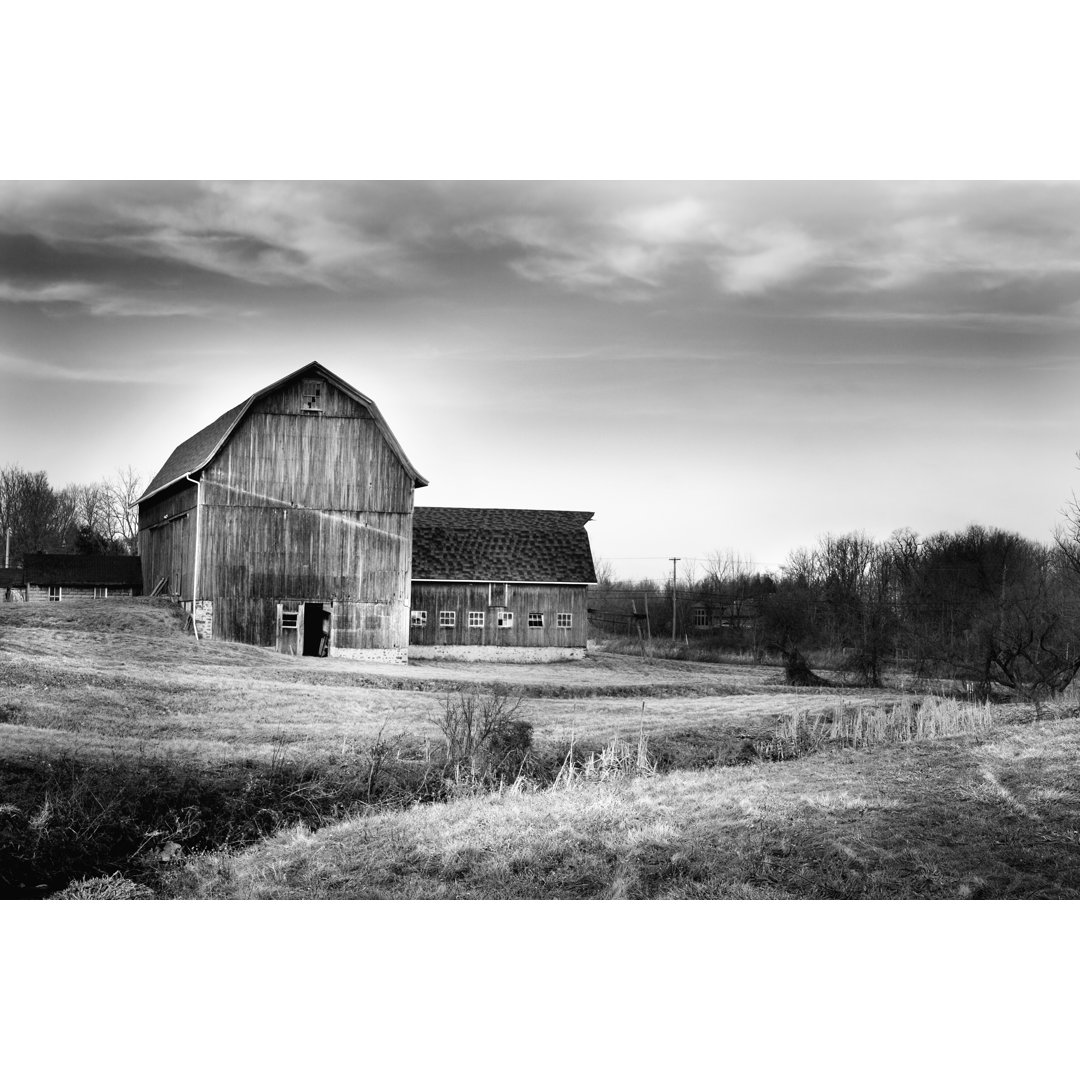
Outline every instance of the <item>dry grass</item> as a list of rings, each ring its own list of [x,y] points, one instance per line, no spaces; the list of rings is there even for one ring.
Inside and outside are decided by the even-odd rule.
[[[0,606],[0,886],[10,895],[42,895],[79,876],[103,879],[87,889],[120,894],[127,880],[156,882],[160,863],[219,845],[250,844],[296,821],[315,827],[363,810],[363,824],[268,841],[245,862],[218,853],[177,887],[183,895],[256,895],[267,880],[272,894],[323,895],[962,895],[961,885],[906,884],[895,877],[896,855],[882,856],[886,876],[857,875],[847,892],[834,881],[840,844],[856,851],[867,812],[890,822],[892,792],[909,792],[905,821],[922,801],[927,827],[956,833],[936,764],[923,790],[922,765],[981,752],[979,768],[964,767],[963,785],[980,804],[1054,823],[1049,856],[1075,810],[1075,784],[1036,737],[1020,759],[1044,772],[1016,774],[1009,747],[1039,730],[1054,747],[1070,730],[1046,724],[1014,729],[992,754],[997,728],[967,736],[966,749],[913,742],[868,754],[838,745],[865,741],[916,704],[896,691],[795,691],[777,684],[775,671],[609,657],[578,664],[524,666],[432,664],[400,669],[282,656],[267,650],[216,642],[196,644],[172,604],[144,601]],[[399,813],[375,813],[379,805],[403,806],[423,797],[439,729],[433,721],[447,692],[478,681],[524,694],[524,716],[534,727],[528,775],[539,785],[562,773],[570,789],[527,795],[523,782],[496,798]],[[786,723],[820,732],[859,722],[859,733],[825,742],[825,752],[796,761],[702,774],[670,771],[745,762]],[[1054,885],[962,878],[971,895],[1034,895]],[[290,844],[318,853],[319,871],[298,870]],[[662,848],[676,870],[642,871],[637,864]],[[369,853],[352,851],[350,836],[360,827],[379,840]],[[787,871],[817,861],[823,871],[799,885]],[[285,880],[265,869],[268,852],[282,852]],[[786,867],[776,884],[762,869],[763,861]],[[325,861],[325,852],[349,849],[345,864]],[[815,828],[833,837],[834,848],[821,848]],[[504,847],[491,856],[485,830]],[[422,834],[421,857],[409,846]],[[1003,853],[984,851],[995,866]]]
[[[372,816],[319,831],[293,830],[234,856],[209,856],[191,861],[173,878],[173,894],[186,897],[273,898],[1080,898],[1080,788],[1074,766],[1080,743],[1075,722],[1060,721],[1003,729],[981,745],[970,738],[897,744],[868,751],[840,747],[794,762],[662,775],[534,793],[513,792]]]

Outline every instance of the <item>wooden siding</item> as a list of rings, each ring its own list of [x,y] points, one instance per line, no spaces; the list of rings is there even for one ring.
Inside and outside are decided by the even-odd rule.
[[[585,648],[587,639],[586,586],[492,583],[489,606],[489,584],[414,581],[412,585],[410,611],[427,611],[427,625],[422,628],[409,626],[409,643],[413,645],[474,645],[520,647],[550,647]],[[504,602],[504,589],[507,610],[514,614],[514,626],[500,628],[497,624],[497,610]],[[454,610],[456,615],[454,628],[439,627],[439,612],[443,610]],[[484,611],[484,627],[479,629],[468,627],[468,611]],[[556,626],[556,614],[567,611],[572,617],[572,628],[562,630]],[[543,628],[529,628],[528,621],[529,612],[541,612],[545,618]]]
[[[409,515],[401,514],[352,513],[267,507],[204,506],[199,592],[206,598],[250,597],[347,599],[371,603],[404,603],[408,601]]]
[[[374,650],[406,648],[408,643],[407,611],[402,605],[372,604],[328,599],[322,596],[290,596],[278,600],[259,597],[233,597],[215,600],[213,610],[212,635],[216,638],[275,648],[279,646],[278,622],[281,603],[293,606],[311,602],[322,602],[330,609],[331,617],[330,656],[338,649]]]
[[[205,472],[203,499],[206,504],[300,506],[324,509],[412,512],[413,480],[365,408],[326,384],[327,405],[321,414],[299,413],[299,381],[280,389],[255,405]]]
[[[193,573],[195,558],[195,522],[197,490],[193,483],[184,480],[182,487],[174,487],[161,495],[140,505],[139,551],[142,560],[143,592],[148,595],[162,577],[169,576],[169,591],[174,594],[179,592],[182,600],[192,600]]]

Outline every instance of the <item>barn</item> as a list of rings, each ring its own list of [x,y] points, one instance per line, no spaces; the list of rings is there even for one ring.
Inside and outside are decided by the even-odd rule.
[[[409,630],[409,577],[414,489],[428,483],[410,463],[374,402],[318,363],[311,363],[252,395],[176,447],[139,500],[139,549],[146,593],[168,592],[191,612],[199,635],[270,647],[289,653],[406,662]]]
[[[22,571],[25,599],[30,602],[43,601],[61,601],[71,599],[106,599],[110,597],[138,595],[142,590],[142,576],[140,558],[136,556],[112,555],[43,554],[25,554]]]
[[[413,519],[413,551],[409,649],[410,658],[542,662],[584,658],[587,640],[586,587],[596,580],[586,523],[594,516],[589,511],[417,507]]]

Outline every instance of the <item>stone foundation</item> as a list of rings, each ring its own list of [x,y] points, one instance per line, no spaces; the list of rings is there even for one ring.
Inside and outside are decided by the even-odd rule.
[[[335,647],[331,642],[329,653],[329,659],[339,658],[364,663],[395,664],[405,665],[408,661],[409,650],[401,648],[375,649],[356,649]]]
[[[212,638],[212,628],[213,602],[209,600],[199,600],[194,602],[194,606],[191,602],[182,602],[182,608],[191,615],[194,607],[194,617],[199,640],[208,640]]]
[[[584,660],[587,650],[583,647],[518,647],[451,645],[434,645],[428,646],[410,645],[408,651],[409,659],[442,660],[499,663],[551,663],[572,660]]]

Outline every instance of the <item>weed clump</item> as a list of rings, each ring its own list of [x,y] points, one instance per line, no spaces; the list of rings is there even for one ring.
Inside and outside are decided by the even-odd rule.
[[[800,710],[779,719],[775,731],[767,738],[757,742],[755,748],[761,758],[770,761],[791,760],[819,750],[828,744],[857,748],[968,735],[986,734],[994,724],[990,706],[928,696],[919,702],[909,699],[894,706],[846,708],[842,700],[832,709],[812,713]]]

